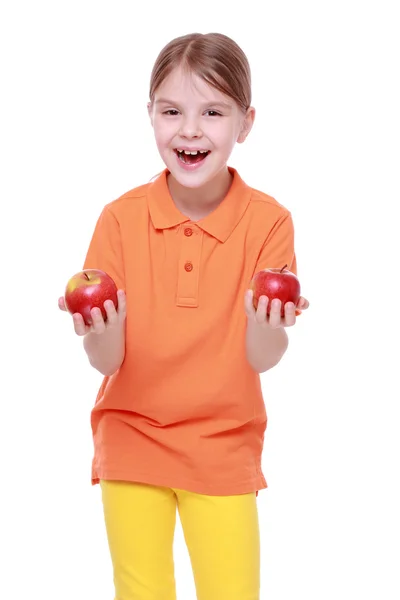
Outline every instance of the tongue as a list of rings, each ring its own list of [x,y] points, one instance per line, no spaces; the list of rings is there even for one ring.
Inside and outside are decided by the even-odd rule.
[[[193,155],[189,154],[189,155],[183,153],[183,158],[185,163],[192,164],[199,162],[205,158],[206,154],[204,153],[205,154],[198,153],[197,155]]]

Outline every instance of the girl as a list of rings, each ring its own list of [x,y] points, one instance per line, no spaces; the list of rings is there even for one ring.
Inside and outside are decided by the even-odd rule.
[[[249,284],[254,274],[263,268],[287,266],[296,273],[293,226],[290,212],[271,197],[248,186],[227,162],[235,144],[244,142],[252,127],[256,111],[251,105],[250,69],[245,55],[233,40],[221,34],[191,34],[172,40],[159,54],[151,75],[148,111],[158,149],[166,168],[156,180],[133,189],[104,207],[96,226],[83,267],[104,269],[115,281],[118,288],[118,310],[110,299],[105,302],[106,323],[99,309],[92,309],[93,326],[86,327],[81,314],[73,314],[74,329],[82,338],[91,365],[105,375],[91,417],[95,450],[91,483],[101,485],[107,533],[114,572],[115,600],[176,600],[172,544],[178,508],[194,574],[198,600],[258,600],[260,584],[260,551],[256,494],[267,485],[260,465],[267,419],[258,375],[277,365],[288,347],[286,327],[294,325],[300,310],[308,307],[308,300],[301,298],[297,306],[287,302],[282,318],[280,301],[273,300],[269,317],[265,314],[269,299],[263,296],[255,311]],[[65,311],[63,297],[58,304]]]

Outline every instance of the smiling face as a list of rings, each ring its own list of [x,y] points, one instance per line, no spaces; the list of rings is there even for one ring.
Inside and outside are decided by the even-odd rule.
[[[149,115],[153,126],[157,148],[166,166],[177,183],[186,188],[199,188],[227,174],[227,162],[235,144],[244,142],[252,126],[256,112],[251,106],[245,114],[233,99],[209,85],[201,78],[180,68],[175,68],[157,89],[152,103],[148,104]]]

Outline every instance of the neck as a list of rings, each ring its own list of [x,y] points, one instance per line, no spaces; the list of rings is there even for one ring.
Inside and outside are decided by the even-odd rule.
[[[182,186],[169,172],[167,176],[167,182],[171,196],[176,206],[181,213],[195,221],[203,218],[215,210],[227,195],[233,178],[227,167],[219,173],[210,181],[200,188],[189,188]]]

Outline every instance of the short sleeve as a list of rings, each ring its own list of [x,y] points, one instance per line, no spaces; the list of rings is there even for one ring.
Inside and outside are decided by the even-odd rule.
[[[265,241],[259,254],[253,276],[259,271],[268,268],[282,268],[287,264],[287,269],[297,275],[297,266],[294,245],[294,228],[292,218],[290,212],[286,212],[275,224],[269,233]]]
[[[100,269],[106,272],[115,282],[118,289],[125,289],[125,284],[124,267],[120,229],[117,219],[109,208],[105,206],[96,224],[84,263],[84,269]]]

